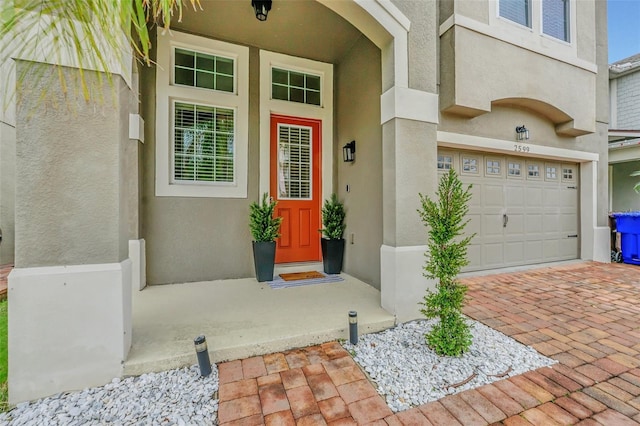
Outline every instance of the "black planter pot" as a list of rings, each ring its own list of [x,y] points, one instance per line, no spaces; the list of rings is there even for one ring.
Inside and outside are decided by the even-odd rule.
[[[271,281],[273,280],[274,267],[275,259],[276,243],[275,241],[265,242],[259,242],[253,241],[254,266],[255,266],[256,277],[258,282]]]
[[[323,261],[324,272],[328,274],[339,274],[342,269],[343,258],[345,243],[345,239],[331,239],[321,238],[321,245]]]

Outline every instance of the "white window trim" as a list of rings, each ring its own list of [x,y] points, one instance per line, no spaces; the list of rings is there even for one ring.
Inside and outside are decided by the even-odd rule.
[[[330,198],[333,186],[333,141],[333,65],[307,59],[261,50],[260,55],[260,193],[270,192],[270,126],[272,114],[320,120],[322,140],[321,153],[322,170],[321,183],[322,199]],[[317,75],[321,77],[321,106],[312,105],[275,99],[271,98],[271,68],[274,67]]]
[[[248,92],[249,82],[249,48],[176,31],[166,32],[159,30],[157,38],[156,111],[156,163],[155,192],[156,196],[200,197],[221,198],[247,198],[248,166],[248,146],[249,96]],[[176,101],[188,103],[210,105],[233,109],[236,111],[234,147],[235,162],[234,169],[234,183],[173,182],[172,169],[172,135],[173,121],[171,104]],[[234,58],[234,93],[187,86],[173,85],[173,51],[175,47],[226,57]]]

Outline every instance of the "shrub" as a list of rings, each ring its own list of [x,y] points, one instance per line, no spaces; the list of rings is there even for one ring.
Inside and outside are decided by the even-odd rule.
[[[322,217],[323,229],[320,230],[327,239],[339,239],[343,238],[343,234],[346,227],[344,220],[346,215],[343,204],[338,200],[337,195],[333,193],[330,199],[325,201],[322,210]]]
[[[278,202],[273,199],[268,197],[268,193],[264,193],[260,204],[253,202],[250,206],[250,229],[253,239],[257,242],[268,242],[273,241],[281,235],[279,233],[282,217],[274,217],[275,208]]]
[[[467,288],[459,283],[456,278],[462,268],[468,264],[467,255],[467,246],[475,234],[459,239],[468,221],[464,219],[468,211],[468,202],[471,197],[471,184],[465,190],[454,169],[449,171],[440,180],[437,192],[437,200],[433,201],[427,196],[419,194],[422,208],[418,211],[423,222],[429,229],[428,251],[425,255],[427,259],[424,269],[426,278],[437,280],[435,292],[428,291],[421,304],[425,307],[420,311],[428,318],[440,318],[438,322],[425,337],[429,346],[439,355],[459,356],[469,349],[472,342],[471,332],[461,312]]]

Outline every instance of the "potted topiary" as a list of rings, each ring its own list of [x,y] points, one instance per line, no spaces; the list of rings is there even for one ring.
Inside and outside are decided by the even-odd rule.
[[[334,192],[329,200],[326,200],[322,208],[322,220],[323,228],[319,231],[325,235],[321,240],[321,247],[322,251],[324,272],[328,274],[337,274],[341,272],[342,266],[345,242],[343,235],[346,225],[344,224],[345,212],[343,204],[338,200],[337,196]]]
[[[258,282],[269,281],[273,280],[276,246],[275,239],[280,236],[279,231],[282,220],[282,217],[274,217],[275,208],[277,203],[273,198],[269,198],[267,193],[264,193],[260,204],[253,202],[250,206],[250,230],[254,240],[253,243],[254,265]]]

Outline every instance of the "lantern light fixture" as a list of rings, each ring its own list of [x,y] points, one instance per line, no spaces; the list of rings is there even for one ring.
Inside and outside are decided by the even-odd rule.
[[[354,162],[355,160],[356,143],[355,140],[348,143],[343,146],[343,161],[346,162]]]
[[[252,6],[254,9],[256,18],[260,21],[266,21],[268,13],[271,9],[272,5],[272,0],[252,0]]]
[[[521,126],[517,126],[515,129],[516,133],[516,139],[520,141],[525,140],[529,140],[529,130],[523,125]]]

